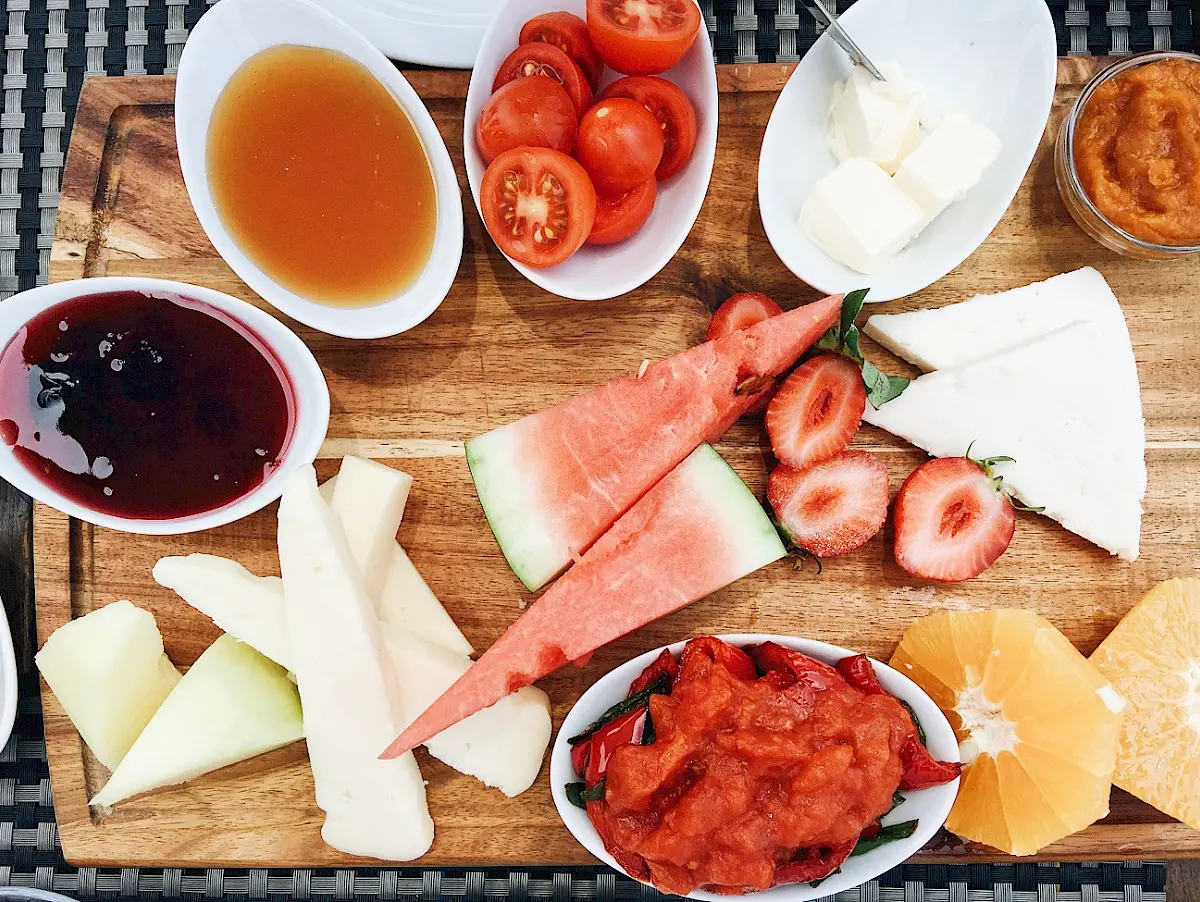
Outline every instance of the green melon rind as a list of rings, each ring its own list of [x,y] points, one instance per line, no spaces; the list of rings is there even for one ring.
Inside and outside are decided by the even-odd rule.
[[[538,554],[535,550],[527,550],[522,547],[532,528],[541,528],[530,523],[532,513],[510,469],[514,464],[509,460],[494,462],[488,446],[503,440],[504,431],[513,427],[503,427],[465,442],[466,459],[477,494],[491,529],[510,567],[528,590],[537,591],[562,570],[556,556]]]
[[[738,556],[739,578],[787,556],[787,551],[777,531],[759,501],[732,467],[709,444],[703,444],[680,466],[690,467],[689,479],[697,480],[701,491],[707,497],[715,515],[722,518],[721,533],[736,538],[737,547],[727,549]]]

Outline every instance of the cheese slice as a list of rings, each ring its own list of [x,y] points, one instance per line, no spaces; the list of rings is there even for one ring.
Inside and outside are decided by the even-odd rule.
[[[1017,462],[996,466],[1007,487],[1026,505],[1045,508],[1044,513],[1073,532],[1129,561],[1138,557],[1144,463],[1143,453],[1127,440],[1128,432],[1138,430],[1142,414],[1138,388],[1105,359],[1111,346],[1103,328],[1092,322],[1078,322],[974,362],[939,370],[914,380],[903,394],[876,410],[869,405],[863,420],[883,428],[938,457],[962,456],[971,444],[976,458],[1009,455]]]
[[[474,650],[422,577],[395,538],[402,516],[404,504],[394,507],[400,493],[406,499],[412,483],[410,476],[375,462],[354,457],[345,457],[341,468],[350,470],[347,481],[334,476],[320,486],[322,496],[342,519],[352,551],[362,570],[368,591],[381,621],[399,626],[429,640],[466,655],[473,654]],[[380,579],[378,555],[385,556]],[[340,481],[345,486],[339,495],[337,487]]]
[[[408,474],[368,459],[348,456],[343,458],[329,505],[341,520],[351,552],[361,574],[369,597],[373,599],[379,598],[391,564],[396,537],[413,480]]]
[[[176,592],[230,635],[289,670],[294,668],[282,580],[276,577],[256,577],[238,563],[204,553],[161,559],[154,567],[155,580]],[[551,724],[548,697],[539,689],[528,686],[430,740],[425,746],[436,759],[513,797],[529,787],[537,775],[550,738]],[[392,670],[406,725],[418,716],[472,665],[468,656],[387,622],[380,624],[384,651]]]
[[[893,353],[928,372],[968,363],[1049,333],[1077,321],[1090,321],[1099,328],[1104,348],[1101,359],[1115,381],[1125,384],[1125,395],[1131,388],[1138,395],[1137,413],[1113,439],[1128,446],[1124,453],[1138,457],[1138,497],[1143,499],[1146,487],[1146,471],[1144,463],[1145,427],[1141,410],[1138,374],[1130,336],[1120,304],[1103,276],[1090,266],[999,294],[982,295],[944,307],[898,314],[879,314],[869,317],[864,327],[866,334]]]
[[[424,745],[431,754],[461,773],[472,776],[512,798],[528,789],[537,778],[551,735],[550,704],[545,692],[533,686],[526,686],[438,734]],[[397,673],[397,684],[403,699],[406,718],[411,723],[467,671],[473,662],[466,656],[429,642],[404,630],[383,624],[384,642]]]
[[[339,519],[321,497],[312,466],[302,467],[287,477],[279,508],[279,548],[291,660],[302,702],[305,735],[315,783],[317,804],[326,814],[321,837],[331,847],[347,853],[391,861],[408,861],[422,856],[431,846],[434,833],[421,774],[411,753],[389,761],[377,757],[406,723],[391,667],[384,654],[380,625]]]
[[[283,602],[283,583],[279,577],[257,577],[237,562],[214,555],[197,553],[185,556],[163,557],[155,565],[151,574],[159,584],[176,592],[185,602],[210,618],[218,628],[250,646],[284,668],[290,669],[290,644]]]

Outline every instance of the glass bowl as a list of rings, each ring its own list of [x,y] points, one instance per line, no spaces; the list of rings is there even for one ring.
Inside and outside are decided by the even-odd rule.
[[[1074,147],[1076,127],[1082,112],[1098,87],[1113,78],[1134,68],[1165,59],[1184,59],[1200,64],[1200,55],[1179,51],[1155,51],[1132,56],[1103,69],[1089,80],[1072,106],[1060,128],[1055,145],[1054,166],[1059,191],[1068,211],[1083,231],[1103,246],[1122,255],[1143,259],[1170,260],[1200,252],[1200,245],[1166,245],[1146,241],[1135,236],[1110,221],[1096,206],[1083,188],[1076,168]]]

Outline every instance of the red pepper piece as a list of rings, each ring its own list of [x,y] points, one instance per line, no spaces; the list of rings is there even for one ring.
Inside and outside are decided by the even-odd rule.
[[[859,837],[859,840],[872,839],[879,835],[882,831],[882,824],[878,821],[873,821],[865,827]]]
[[[781,692],[790,688],[798,681],[794,674],[787,670],[780,669],[769,671],[759,678],[759,682],[767,685],[776,690]]]
[[[824,690],[831,689],[844,679],[836,669],[801,653],[790,650],[773,642],[767,642],[746,649],[753,661],[764,673],[779,670],[787,671],[814,690]]]
[[[591,750],[591,736],[571,747],[571,761],[575,773],[582,777],[586,772]]]
[[[775,885],[780,885],[807,882],[823,879],[839,869],[849,856],[857,842],[857,838],[835,847],[822,849],[807,849],[791,860],[776,867]]]
[[[723,665],[734,677],[748,681],[757,680],[758,674],[753,661],[744,651],[713,637],[699,637],[688,641],[681,654],[679,665],[681,671],[686,670],[689,662],[698,656],[703,656],[714,662]]]
[[[668,649],[663,649],[656,659],[630,685],[628,695],[633,695],[644,690],[653,684],[664,674],[668,674],[672,685],[679,674],[679,666],[674,657]]]
[[[868,695],[881,694],[886,693],[877,677],[873,664],[866,655],[857,655],[840,659],[835,666],[838,671],[850,685]]]
[[[913,731],[907,739],[901,749],[900,755],[903,768],[899,789],[903,791],[913,791],[947,783],[959,777],[961,772],[961,764],[935,761]]]
[[[641,707],[615,719],[594,733],[589,740],[590,751],[586,769],[585,782],[589,789],[603,778],[609,761],[614,751],[621,746],[641,743],[648,715],[648,707]]]

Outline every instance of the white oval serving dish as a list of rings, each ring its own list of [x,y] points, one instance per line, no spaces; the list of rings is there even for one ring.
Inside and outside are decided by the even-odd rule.
[[[286,315],[323,332],[350,338],[373,338],[394,335],[416,326],[434,312],[448,293],[461,260],[463,228],[460,190],[451,158],[431,116],[412,87],[386,56],[344,22],[308,0],[225,0],[208,11],[190,35],[180,61],[175,100],[176,136],[181,166],[188,193],[199,220],[212,244],[236,274],[261,296]],[[231,76],[253,55],[277,45],[311,46],[337,51],[361,64],[384,85],[407,115],[422,142],[434,179],[438,211],[432,255],[419,279],[399,296],[371,306],[339,307],[317,303],[288,290],[266,273],[243,252],[222,222],[213,202],[206,167],[208,130],[214,107]]]
[[[0,350],[5,349],[27,322],[44,311],[64,301],[88,295],[126,291],[138,292],[160,297],[179,296],[201,302],[227,314],[259,338],[286,372],[296,405],[293,433],[279,465],[259,486],[248,493],[216,509],[183,517],[160,519],[131,519],[95,511],[65,496],[37,478],[16,459],[6,444],[0,443],[0,476],[23,492],[76,519],[124,532],[151,535],[173,535],[194,532],[230,523],[254,513],[281,496],[285,476],[297,467],[312,462],[320,449],[328,427],[330,403],[327,385],[320,367],[310,350],[291,330],[269,314],[240,299],[204,287],[177,282],[139,277],[107,277],[72,280],[39,287],[12,296],[0,305]]]
[[[393,59],[437,67],[471,68],[487,25],[495,9],[494,0],[442,0],[434,4],[426,0],[316,0],[318,4],[339,16],[370,39],[379,49]]]
[[[825,142],[832,86],[849,76],[853,65],[828,34],[821,37],[797,66],[776,103],[764,137],[759,163],[758,198],[764,229],[780,260],[801,280],[828,295],[869,286],[868,303],[890,300],[918,292],[953,270],[983,242],[1003,216],[1025,176],[1045,129],[1056,84],[1057,44],[1052,20],[1045,0],[860,0],[838,18],[872,61],[893,61],[925,87],[931,111],[938,115],[958,109],[991,128],[1003,142],[1002,154],[965,198],[951,205],[903,250],[874,273],[863,275],[833,260],[804,234],[797,222],[803,202],[818,179],[838,164]]]
[[[508,258],[512,265],[534,284],[559,296],[579,300],[600,300],[620,296],[644,284],[671,260],[691,231],[707,193],[715,156],[718,116],[718,95],[715,69],[707,29],[702,22],[696,39],[681,62],[661,76],[683,89],[695,107],[699,129],[693,157],[682,171],[658,185],[657,203],[648,221],[637,234],[623,242],[607,246],[585,245],[564,263],[548,268],[534,268]],[[565,10],[586,19],[586,0],[508,0],[497,12],[483,39],[470,82],[464,117],[464,153],[467,173],[477,210],[480,185],[486,167],[475,144],[474,130],[478,116],[489,97],[495,76],[506,57],[517,47],[520,28],[532,17],[548,11]],[[622,76],[606,67],[601,88]]]
[[[884,818],[887,824],[918,819],[917,831],[908,839],[898,840],[847,860],[838,871],[815,888],[806,883],[778,887],[747,895],[776,902],[798,902],[825,897],[861,885],[905,861],[922,848],[945,822],[957,794],[959,779],[951,783],[907,794],[904,803]],[[585,811],[572,805],[566,796],[565,785],[578,780],[571,762],[569,738],[583,730],[614,704],[627,696],[629,685],[662,651],[660,647],[631,659],[603,676],[584,693],[565,718],[551,751],[550,778],[553,798],[560,816],[571,833],[591,854],[619,872],[626,873],[608,853]],[[904,675],[877,661],[872,661],[883,688],[912,706],[926,734],[929,750],[937,760],[958,762],[960,758],[956,735],[947,720],[928,695]],[[738,647],[771,641],[830,664],[858,653],[816,640],[767,634],[735,634],[716,637]],[[689,894],[687,898],[716,902],[738,897],[699,891]],[[686,640],[667,646],[675,656],[682,652]]]

